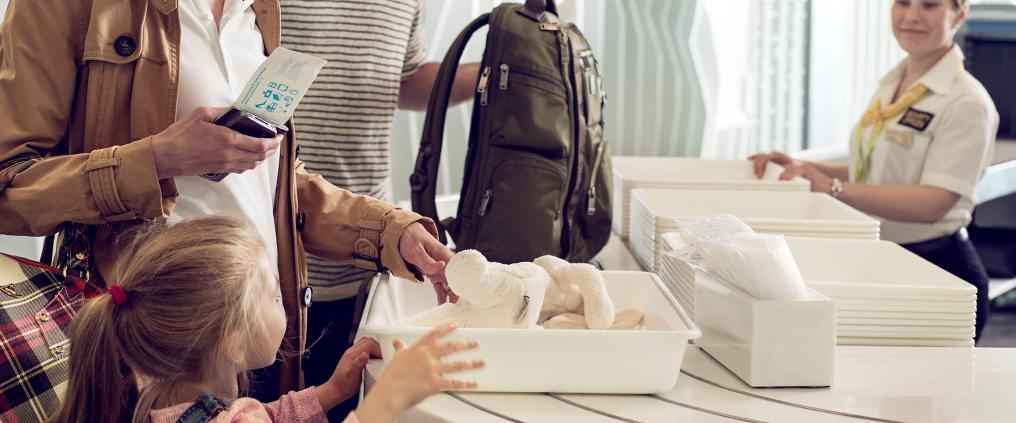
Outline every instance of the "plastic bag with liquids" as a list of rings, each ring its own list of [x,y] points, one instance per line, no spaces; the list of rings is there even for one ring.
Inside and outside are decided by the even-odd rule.
[[[689,221],[681,225],[681,233],[690,250],[701,258],[701,266],[710,273],[720,277],[726,282],[744,291],[756,299],[771,300],[799,300],[808,298],[808,291],[788,245],[782,235],[762,234],[755,233],[736,217],[728,215],[715,215]]]

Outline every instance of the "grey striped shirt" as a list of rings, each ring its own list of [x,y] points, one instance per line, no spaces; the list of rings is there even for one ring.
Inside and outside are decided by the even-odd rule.
[[[298,141],[301,146],[301,157],[309,171],[320,174],[335,185],[359,193],[387,199],[386,181],[389,176],[389,138],[401,82],[413,74],[425,60],[425,49],[422,43],[423,7],[421,0],[282,0],[282,45],[329,61],[305,96],[295,114]],[[359,284],[373,276],[372,272],[310,256],[308,260],[310,283],[315,288],[315,300],[337,300],[354,296]]]

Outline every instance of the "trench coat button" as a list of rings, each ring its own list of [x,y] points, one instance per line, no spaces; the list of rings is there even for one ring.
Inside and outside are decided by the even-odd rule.
[[[114,43],[114,47],[117,54],[123,57],[127,57],[132,55],[135,51],[137,46],[135,40],[129,36],[125,35],[122,35],[116,39]]]
[[[302,231],[305,225],[305,215],[304,211],[301,210],[297,212],[296,219],[296,228],[298,231]]]
[[[313,301],[313,291],[312,287],[309,286],[303,289],[303,304],[307,307],[311,306],[311,305]]]

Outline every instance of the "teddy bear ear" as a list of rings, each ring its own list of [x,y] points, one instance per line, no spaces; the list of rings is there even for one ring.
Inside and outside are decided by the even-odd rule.
[[[449,283],[453,283],[456,281],[477,281],[483,278],[488,262],[486,258],[479,251],[473,250],[465,250],[457,253],[450,259],[445,271]]]

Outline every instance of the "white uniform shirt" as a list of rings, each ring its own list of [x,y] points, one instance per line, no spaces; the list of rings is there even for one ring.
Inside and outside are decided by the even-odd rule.
[[[218,30],[207,0],[180,0],[178,7],[181,27],[180,74],[176,116],[181,119],[199,106],[229,106],[238,96],[249,78],[265,59],[263,39],[255,21],[255,14],[251,6],[254,0],[226,0]],[[279,156],[277,152],[254,169],[240,174],[231,174],[218,183],[197,176],[175,177],[179,195],[169,221],[176,221],[189,217],[213,214],[232,216],[248,222],[262,238],[276,273],[278,253],[273,208],[279,168]]]
[[[954,47],[918,81],[930,90],[902,114],[891,119],[875,142],[867,183],[882,185],[921,185],[938,187],[960,195],[960,199],[941,220],[932,224],[908,223],[882,219],[881,238],[898,243],[912,243],[952,234],[970,223],[974,206],[972,196],[976,184],[990,163],[999,121],[997,110],[984,87],[963,68],[964,57],[958,46]],[[883,108],[889,105],[903,75],[906,61],[899,64],[882,79],[874,98],[880,99]],[[851,134],[849,173],[853,179],[858,156],[855,127]],[[903,122],[909,111],[924,117],[931,116],[922,130],[920,119]],[[870,126],[864,131],[866,145],[871,132]]]

